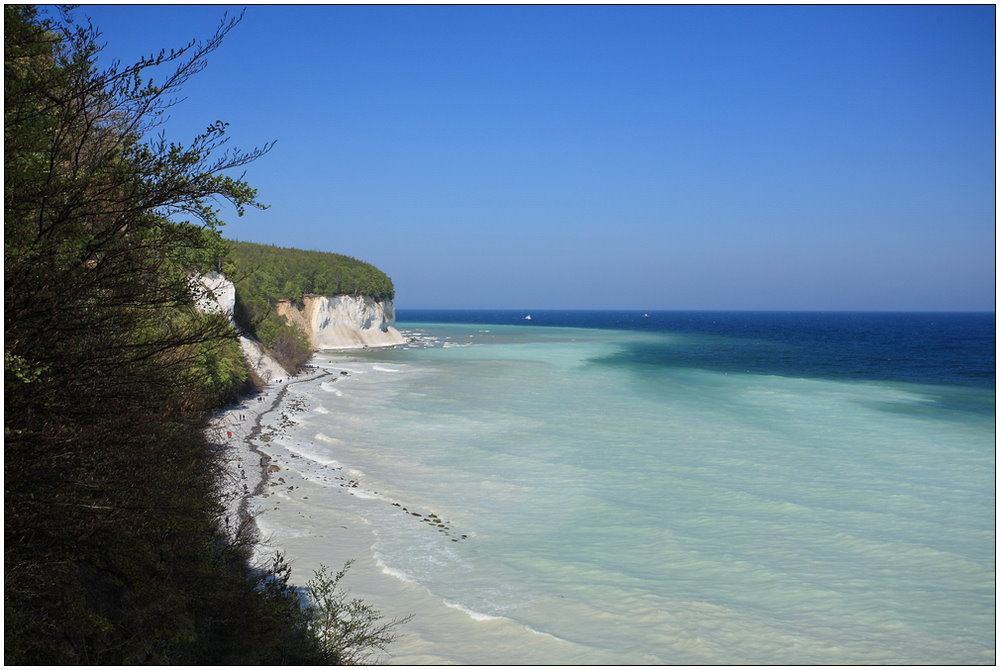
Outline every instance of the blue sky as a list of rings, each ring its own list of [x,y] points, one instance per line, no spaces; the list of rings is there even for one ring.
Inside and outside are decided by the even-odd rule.
[[[234,144],[247,148],[277,140],[274,150],[245,173],[271,209],[229,219],[228,238],[343,253],[375,264],[394,278],[398,308],[790,309],[993,310],[995,301],[995,10],[993,6],[249,6],[243,21],[185,90],[186,101],[172,110],[168,128],[175,137],[191,137],[217,118],[229,122]],[[229,6],[84,6],[75,11],[103,30],[107,56],[126,60],[209,36]]]

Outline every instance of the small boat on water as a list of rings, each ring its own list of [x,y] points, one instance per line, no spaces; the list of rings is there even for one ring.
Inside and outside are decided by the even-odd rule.
[[[522,318],[525,320],[531,320],[532,318],[533,317],[529,314]]]
[[[647,313],[642,314],[643,318],[648,318],[649,316],[649,314]]]

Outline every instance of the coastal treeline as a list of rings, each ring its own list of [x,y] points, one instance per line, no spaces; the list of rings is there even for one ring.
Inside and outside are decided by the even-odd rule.
[[[232,279],[237,289],[235,316],[242,328],[253,333],[288,367],[297,367],[311,355],[309,344],[302,332],[276,313],[274,308],[279,300],[289,300],[301,306],[305,294],[370,296],[378,300],[391,300],[395,295],[391,279],[376,267],[351,257],[334,253],[287,248],[239,241],[229,241],[225,274]]]
[[[148,138],[179,88],[205,66],[205,59],[239,20],[223,20],[213,37],[127,65],[96,66],[99,32],[73,22],[69,14],[47,19],[31,6],[5,5],[5,239],[4,590],[5,664],[227,664],[336,663],[350,657],[323,635],[316,610],[304,609],[284,563],[251,566],[252,537],[221,532],[222,508],[215,493],[222,453],[205,436],[210,412],[246,389],[250,375],[226,318],[195,311],[190,286],[191,272],[219,264],[227,254],[213,200],[229,201],[238,211],[258,205],[254,188],[225,174],[265,154],[267,147],[246,151],[225,148],[225,124],[217,121],[186,145]],[[155,84],[149,72],[168,72]]]

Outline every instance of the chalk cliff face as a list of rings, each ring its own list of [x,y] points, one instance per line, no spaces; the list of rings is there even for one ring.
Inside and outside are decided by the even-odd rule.
[[[380,301],[364,296],[331,296],[305,295],[304,306],[300,309],[289,301],[279,301],[277,311],[292,323],[302,328],[309,338],[311,346],[316,349],[339,349],[392,346],[404,343],[404,338],[394,326],[394,309],[391,301]]]
[[[236,291],[233,283],[220,273],[213,271],[203,275],[194,275],[191,280],[192,292],[194,296],[196,309],[208,313],[221,313],[228,317],[230,321],[239,334],[240,330],[235,321],[234,315]],[[240,333],[238,339],[245,358],[256,374],[266,382],[287,376],[288,372],[275,359],[270,356],[260,342]]]
[[[278,313],[305,332],[313,349],[343,349],[392,346],[404,343],[404,338],[394,326],[394,309],[391,301],[377,301],[371,297],[306,295],[302,310],[288,300],[279,301],[276,308]],[[197,309],[204,312],[222,313],[228,317],[235,328],[240,331],[234,318],[236,292],[234,284],[220,273],[213,271],[203,275],[194,275],[190,281]],[[286,376],[288,372],[270,356],[260,342],[241,333],[239,341],[247,360],[261,378],[268,381]]]
[[[195,275],[191,277],[191,288],[194,295],[196,308],[200,311],[211,313],[221,313],[229,317],[230,321],[235,326],[233,319],[236,293],[234,284],[223,275],[215,270],[203,275]]]

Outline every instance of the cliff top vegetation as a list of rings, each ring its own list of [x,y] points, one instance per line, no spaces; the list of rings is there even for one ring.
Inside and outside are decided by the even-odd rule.
[[[287,299],[300,303],[306,294],[370,296],[378,300],[391,300],[394,296],[394,288],[391,279],[382,271],[370,264],[342,254],[289,248],[239,241],[230,241],[228,272],[237,287],[273,301]]]

